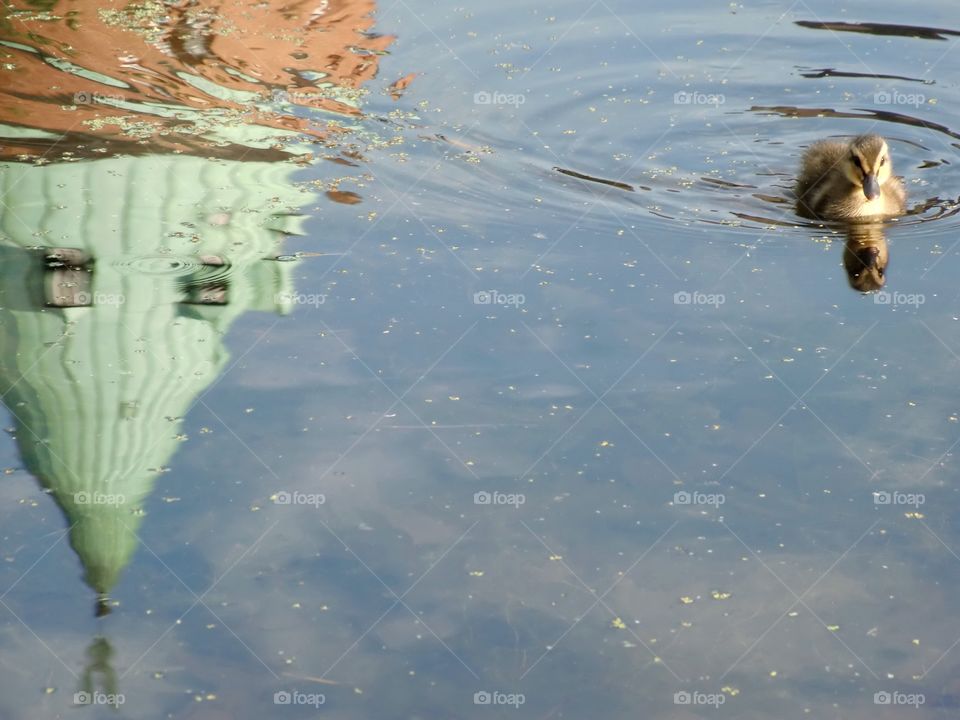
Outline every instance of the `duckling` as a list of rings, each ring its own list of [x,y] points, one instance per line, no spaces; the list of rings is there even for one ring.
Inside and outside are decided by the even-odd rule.
[[[798,215],[814,219],[835,220],[899,216],[905,211],[906,193],[901,179],[892,175],[892,165],[887,144],[882,137],[873,134],[859,136],[848,142],[826,140],[815,143],[803,155],[800,174],[795,188]]]

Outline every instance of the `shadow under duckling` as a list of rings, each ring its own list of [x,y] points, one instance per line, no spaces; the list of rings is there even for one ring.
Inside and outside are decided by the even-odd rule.
[[[843,262],[851,288],[865,293],[880,290],[886,282],[886,271],[889,260],[888,246],[881,223],[851,223],[849,227],[843,253]]]
[[[832,140],[819,141],[810,147],[802,157],[800,174],[795,187],[797,213],[805,218],[827,220],[851,220],[869,218],[895,217],[904,213],[906,208],[906,192],[901,179],[893,175],[889,151],[886,141],[877,134],[857,136],[848,142]]]

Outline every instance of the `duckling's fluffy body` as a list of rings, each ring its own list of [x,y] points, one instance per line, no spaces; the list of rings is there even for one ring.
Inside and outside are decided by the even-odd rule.
[[[879,135],[862,135],[848,142],[829,140],[820,141],[811,146],[803,155],[800,174],[796,184],[797,212],[804,217],[829,220],[890,217],[904,214],[906,202],[906,194],[902,181],[892,173],[892,166],[886,142]]]

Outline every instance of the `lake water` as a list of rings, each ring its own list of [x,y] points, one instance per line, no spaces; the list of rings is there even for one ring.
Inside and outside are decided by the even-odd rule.
[[[310,8],[276,3],[98,5],[50,1],[7,3],[0,17],[0,386],[8,428],[0,447],[0,715],[4,718],[531,718],[956,718],[960,704],[960,496],[956,493],[960,354],[957,121],[960,22],[947,0],[904,9],[888,4],[678,2],[655,10],[624,1],[450,5],[421,1],[325,0]],[[817,138],[883,133],[910,195],[910,214],[852,239],[890,252],[883,288],[861,293],[843,266],[848,230],[798,219],[789,196],[802,151]]]

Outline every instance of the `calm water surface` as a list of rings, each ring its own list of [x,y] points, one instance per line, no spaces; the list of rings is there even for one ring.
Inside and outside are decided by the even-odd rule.
[[[5,2],[0,19],[0,385],[8,430],[0,449],[0,715],[4,718],[672,718],[954,718],[960,710],[960,540],[956,445],[960,443],[958,191],[960,28],[953,3],[678,3],[656,11],[626,1],[476,4],[331,0],[313,6],[71,2]],[[816,139],[882,132],[910,194],[910,215],[848,240],[889,248],[884,287],[860,293],[843,266],[848,230],[800,220],[789,196],[801,151]]]

